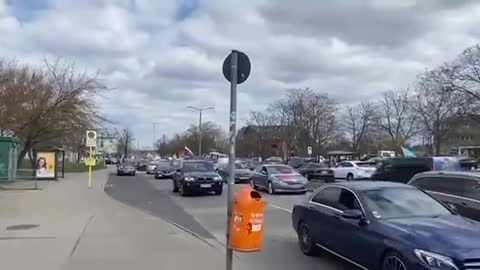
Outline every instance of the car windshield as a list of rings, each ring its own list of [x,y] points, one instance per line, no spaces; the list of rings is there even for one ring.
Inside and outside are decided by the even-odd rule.
[[[203,171],[207,172],[210,171],[214,171],[214,168],[212,164],[208,162],[185,162],[183,165],[183,170],[186,171]]]
[[[372,162],[356,162],[355,164],[360,167],[373,168],[374,168],[378,165],[376,163]]]
[[[365,191],[361,194],[373,216],[379,219],[392,219],[399,218],[422,217],[432,217],[452,214],[449,210],[430,196],[419,190],[414,188],[381,188],[377,189]]]
[[[291,167],[285,166],[269,166],[268,168],[268,172],[271,174],[285,174],[294,173],[293,169]]]
[[[121,165],[124,166],[134,166],[134,163],[130,162],[125,162]]]
[[[243,163],[235,163],[235,169],[248,169],[248,167]]]
[[[162,162],[158,162],[157,165],[159,167],[170,167],[170,162],[166,161],[160,161]]]

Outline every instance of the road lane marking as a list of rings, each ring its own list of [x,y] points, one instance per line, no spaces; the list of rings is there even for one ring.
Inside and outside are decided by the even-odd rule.
[[[292,213],[292,210],[286,208],[273,204],[269,203],[268,205],[281,210],[285,211],[289,213]]]

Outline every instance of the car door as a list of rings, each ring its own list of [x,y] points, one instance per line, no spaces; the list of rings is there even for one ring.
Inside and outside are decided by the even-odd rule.
[[[339,244],[336,243],[338,235],[338,232],[335,227],[337,216],[342,211],[338,209],[338,203],[341,190],[339,187],[326,187],[318,190],[316,194],[312,196],[311,200],[309,202],[309,207],[312,214],[312,226],[314,238],[319,245],[324,248],[331,249]]]
[[[468,198],[464,201],[465,205],[462,205],[465,207],[464,212],[465,210],[465,215],[470,218],[477,221],[480,221],[480,182],[472,179],[467,183],[466,188],[465,197]]]
[[[352,165],[348,162],[341,162],[335,170],[335,178],[339,178],[342,179],[346,178],[349,170]]]
[[[262,166],[262,170],[261,168],[260,173],[258,176],[258,179],[259,185],[265,188],[267,187],[268,177],[269,175],[268,170],[266,166]]]
[[[368,265],[372,262],[368,260],[372,257],[367,253],[371,252],[374,247],[372,241],[375,237],[370,237],[371,234],[370,229],[366,224],[366,219],[367,217],[364,209],[360,201],[356,195],[352,190],[345,188],[341,188],[338,204],[337,203],[339,210],[343,211],[351,209],[359,210],[363,213],[364,219],[361,221],[357,219],[349,219],[342,216],[342,213],[337,213],[334,222],[334,227],[336,231],[336,240],[331,248],[336,252],[349,259],[363,266]]]
[[[259,165],[261,166],[257,166],[254,170],[253,176],[252,177],[253,185],[258,186],[264,186],[261,183],[262,177],[263,177],[261,172],[264,167],[265,166]]]

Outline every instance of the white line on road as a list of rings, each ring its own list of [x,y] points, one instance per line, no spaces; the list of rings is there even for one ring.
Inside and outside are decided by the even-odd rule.
[[[268,205],[281,210],[285,211],[289,213],[292,213],[292,210],[286,208],[273,204],[269,203]]]

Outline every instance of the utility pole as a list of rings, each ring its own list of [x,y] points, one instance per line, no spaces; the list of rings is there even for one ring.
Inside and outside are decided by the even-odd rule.
[[[128,154],[128,145],[130,138],[129,139],[129,134],[128,130],[124,130],[125,147],[124,150],[124,157],[127,158]]]
[[[157,148],[156,150],[156,125],[158,125],[161,123],[154,122],[153,125],[153,149],[156,153]]]
[[[187,108],[193,109],[199,112],[199,124],[198,128],[199,136],[198,141],[199,139],[198,152],[198,156],[201,156],[202,154],[202,112],[208,110],[213,110],[216,108],[212,107],[204,107],[200,108],[193,106],[187,106]]]

